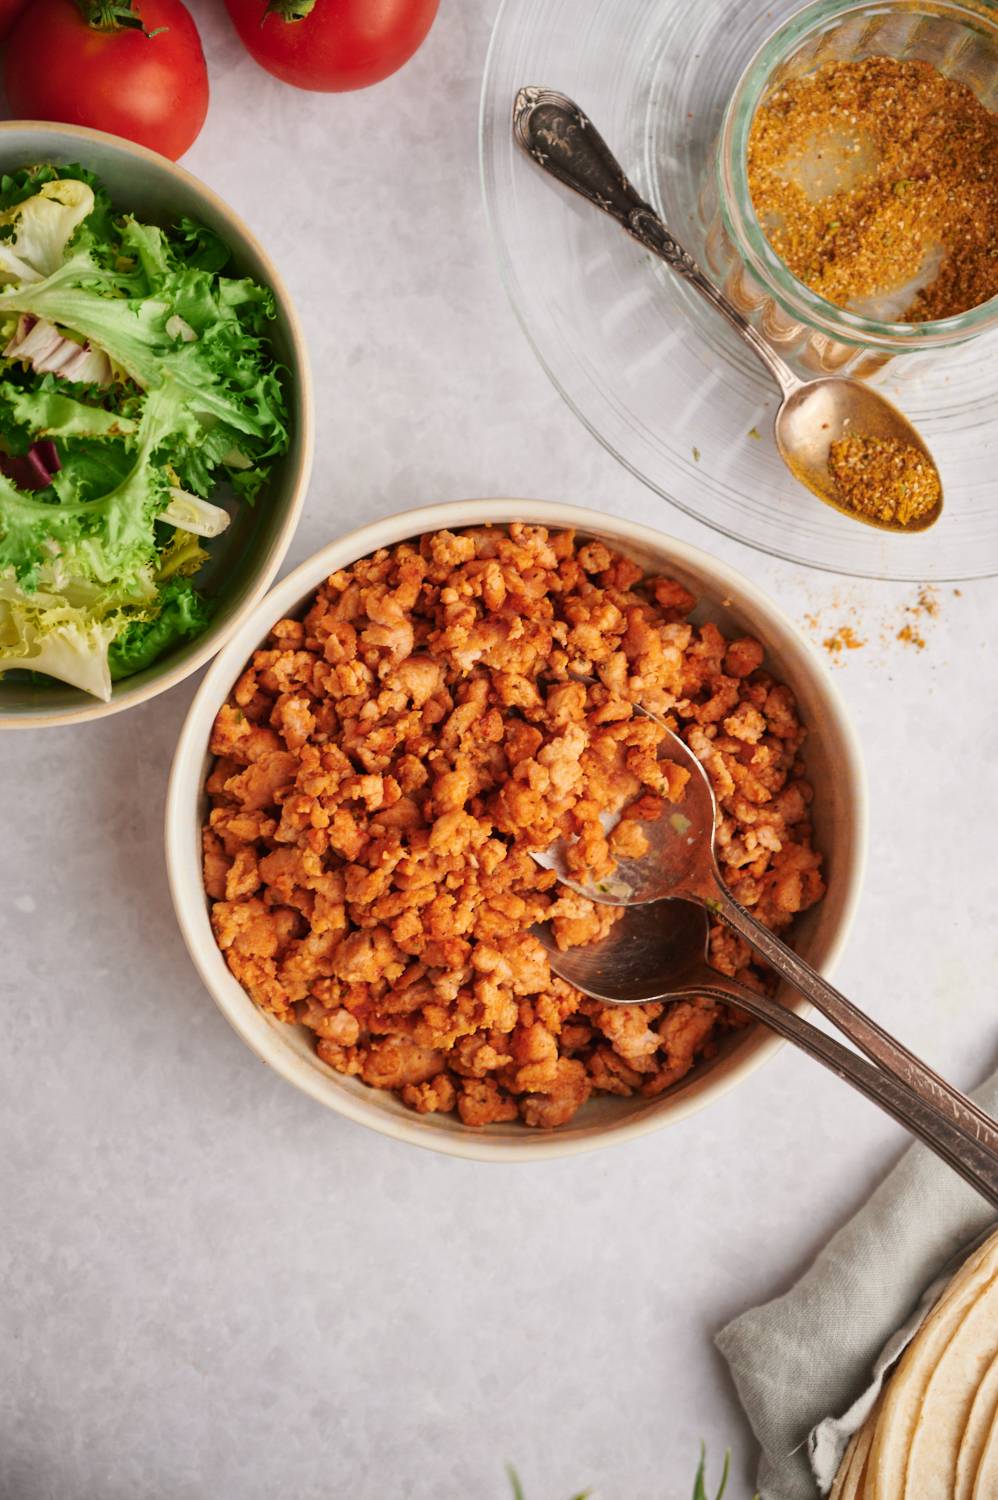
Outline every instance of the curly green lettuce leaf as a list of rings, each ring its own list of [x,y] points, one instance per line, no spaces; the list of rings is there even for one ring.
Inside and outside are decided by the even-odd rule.
[[[36,194],[44,184],[71,179],[85,183],[94,193],[96,217],[103,226],[111,214],[110,199],[95,173],[90,169],[78,163],[62,163],[57,166],[50,163],[37,163],[0,174],[0,211],[6,211]]]
[[[43,586],[29,593],[9,574],[0,576],[0,673],[13,669],[29,670],[59,679],[105,701],[110,698],[112,682],[143,670],[175,645],[202,634],[211,618],[208,605],[186,579],[172,578],[145,601],[98,591],[74,580],[60,590],[48,577]]]
[[[230,478],[233,491],[250,506],[254,506],[259,493],[267,482],[268,476],[267,471],[259,467],[248,467],[231,474]]]
[[[70,684],[105,701],[110,698],[111,680],[108,656],[111,644],[127,619],[123,601],[109,593],[71,584],[61,589],[50,583],[29,592],[9,573],[0,577],[0,672],[16,667],[42,673]]]
[[[48,277],[62,265],[67,246],[94,206],[94,192],[86,183],[72,179],[58,179],[44,184],[35,195],[0,213],[0,276],[21,283],[36,283]]]
[[[168,276],[173,268],[171,264],[170,247],[163,230],[157,226],[143,224],[130,216],[122,220],[119,232],[122,251],[125,257],[134,258],[145,278],[147,291],[151,289]]]
[[[204,562],[208,560],[209,554],[200,544],[200,538],[192,532],[177,528],[168,544],[160,551],[156,573],[157,581],[162,582],[174,577],[190,577],[199,572]]]
[[[43,163],[17,169],[13,172],[0,174],[0,212],[5,212],[35,195],[44,184],[69,177],[84,181],[96,191],[96,179],[85,169],[70,167],[56,168],[52,165]]]
[[[185,216],[181,216],[168,233],[176,254],[190,267],[212,273],[218,273],[226,267],[231,259],[231,253],[225,242],[215,231]]]
[[[0,382],[0,414],[30,433],[32,440],[42,437],[109,438],[134,436],[141,425],[137,419],[72,397],[53,387],[34,389],[16,386],[9,382]],[[9,430],[9,422],[5,422],[4,431]]]
[[[111,679],[116,680],[132,675],[150,666],[172,647],[202,634],[209,623],[209,607],[188,581],[175,577],[164,584],[159,597],[157,614],[147,620],[132,619],[112,642],[109,652],[109,667]]]
[[[59,500],[68,503],[81,503],[98,500],[121,484],[132,468],[133,456],[122,442],[91,443],[59,440],[57,444],[63,467],[53,478],[52,489]],[[0,534],[3,529],[3,506],[0,500]]]
[[[184,487],[207,499],[218,484],[220,469],[241,494],[242,489],[236,478],[244,471],[260,472],[262,484],[269,477],[267,469],[252,462],[239,446],[244,437],[229,426],[202,419],[204,423],[197,442],[184,444],[178,443],[171,454],[171,462]]]
[[[101,498],[121,483],[134,465],[134,440],[139,431],[144,398],[137,396],[118,401],[114,410],[95,403],[94,391],[50,375],[26,384],[14,377],[0,382],[0,427],[4,446],[12,455],[26,453],[42,439],[55,439],[62,466],[51,482],[56,496],[60,501],[79,502]],[[0,502],[0,536],[3,531],[3,506]]]
[[[96,264],[87,250],[77,249],[45,279],[31,284],[7,288],[0,294],[0,316],[11,311],[42,317],[87,338],[105,350],[129,376],[145,389],[158,384],[163,372],[159,353],[172,343],[164,329],[168,311],[162,303],[143,296],[145,278],[134,266],[130,269],[110,269]]]
[[[41,567],[56,562],[71,576],[89,579],[105,585],[129,585],[138,574],[148,572],[156,557],[154,522],[169,502],[170,477],[166,468],[154,461],[155,451],[177,435],[190,441],[196,425],[181,391],[171,383],[149,393],[145,401],[127,473],[105,494],[94,500],[63,500],[62,474],[54,476],[55,499],[27,495],[0,475],[0,569],[13,568],[16,577],[29,588],[35,585]]]
[[[288,439],[283,391],[262,337],[267,321],[274,316],[273,294],[249,280],[222,280],[197,269],[170,270],[163,232],[126,221],[122,241],[134,249],[138,262],[129,272],[98,267],[86,252],[78,249],[46,279],[0,292],[0,318],[13,312],[30,314],[70,330],[105,352],[114,364],[145,390],[152,390],[168,380],[175,383],[204,427],[223,426],[228,442],[250,443],[254,461],[285,450]],[[178,332],[178,320],[196,335],[192,340]]]

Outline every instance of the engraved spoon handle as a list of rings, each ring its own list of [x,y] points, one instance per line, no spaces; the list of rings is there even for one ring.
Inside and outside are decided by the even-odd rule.
[[[717,876],[710,907],[746,941],[789,984],[805,997],[868,1057],[898,1077],[907,1088],[926,1101],[994,1159],[998,1160],[998,1124],[972,1101],[945,1080],[837,990],[734,899]]]
[[[514,104],[513,127],[515,140],[541,168],[619,222],[630,235],[679,274],[723,316],[758,357],[787,396],[801,384],[794,373],[708,277],[644,199],[634,189],[610,149],[581,109],[569,97],[545,88],[529,87],[519,90]]]
[[[913,1093],[901,1079],[872,1064],[769,997],[735,985],[721,987],[710,983],[680,992],[739,1006],[858,1090],[926,1144],[994,1206],[998,1207],[998,1165],[988,1151],[937,1114],[935,1108]]]

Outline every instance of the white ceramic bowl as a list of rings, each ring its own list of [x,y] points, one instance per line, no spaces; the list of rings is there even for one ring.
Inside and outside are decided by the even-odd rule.
[[[166,158],[123,139],[81,127],[34,122],[0,122],[0,171],[9,171],[33,162],[80,163],[95,172],[106,186],[116,207],[158,224],[184,214],[216,230],[232,250],[235,270],[271,288],[278,312],[270,334],[278,361],[287,369],[291,440],[289,451],[274,463],[268,483],[255,507],[242,507],[232,526],[211,549],[220,562],[206,591],[215,605],[209,628],[197,638],[176,648],[147,669],[113,685],[111,701],[105,703],[73,687],[54,681],[0,680],[0,729],[47,727],[104,717],[136,705],[174,686],[205,663],[258,602],[274,578],[294,535],[311,472],[314,436],[311,378],[303,333],[294,306],[274,264],[241,219],[210,188]]]
[[[717,1058],[695,1069],[677,1088],[654,1100],[596,1097],[566,1126],[548,1134],[515,1123],[470,1129],[451,1116],[413,1114],[393,1096],[336,1073],[315,1056],[309,1032],[279,1022],[259,1010],[229,971],[212,934],[201,874],[201,828],[205,811],[203,785],[211,759],[207,748],[214,719],[245,663],[278,619],[300,612],[326,577],[376,550],[436,529],[519,520],[558,529],[568,527],[601,539],[653,570],[666,572],[691,588],[700,600],[697,617],[714,619],[727,633],[751,633],[767,645],[767,665],[795,690],[810,733],[805,752],[813,786],[817,844],[827,859],[828,894],[795,928],[796,947],[823,973],[829,974],[843,947],[857,903],[865,851],[866,797],[860,750],[839,697],[821,661],[787,618],[745,578],[702,552],[645,527],[595,512],[539,501],[498,499],[437,505],[390,517],[344,535],[299,566],[247,615],[210,668],[192,704],[176,750],[166,808],[166,853],[172,896],[183,936],[205,985],[233,1027],[260,1058],[311,1097],[355,1121],[411,1144],[477,1160],[520,1161],[562,1156],[631,1138],[685,1117],[755,1070],[781,1043],[760,1027],[735,1037]]]

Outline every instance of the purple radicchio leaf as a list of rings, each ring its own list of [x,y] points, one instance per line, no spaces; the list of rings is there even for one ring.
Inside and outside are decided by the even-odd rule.
[[[53,475],[60,470],[61,464],[55,443],[49,439],[42,439],[34,442],[26,455],[11,455],[0,452],[0,472],[22,490],[31,491],[44,489],[51,484]]]

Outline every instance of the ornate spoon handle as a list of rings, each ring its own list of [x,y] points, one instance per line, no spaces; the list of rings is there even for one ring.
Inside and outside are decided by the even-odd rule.
[[[710,280],[682,244],[671,233],[653,209],[636,191],[608,146],[582,110],[568,97],[547,88],[527,87],[520,90],[514,103],[513,128],[515,139],[538,166],[616,220],[639,243],[671,267],[727,320],[763,363],[786,395],[801,384],[790,368]]]
[[[712,909],[748,942],[783,979],[807,999],[851,1041],[933,1109],[936,1115],[952,1122],[970,1143],[980,1147],[998,1164],[998,1124],[963,1093],[952,1086],[869,1016],[846,998],[734,899],[715,872]]]
[[[739,1006],[862,1093],[926,1144],[990,1203],[998,1208],[998,1164],[989,1152],[939,1115],[935,1108],[913,1093],[901,1079],[869,1062],[771,998],[740,987],[708,983],[673,993],[671,999],[685,993]]]

